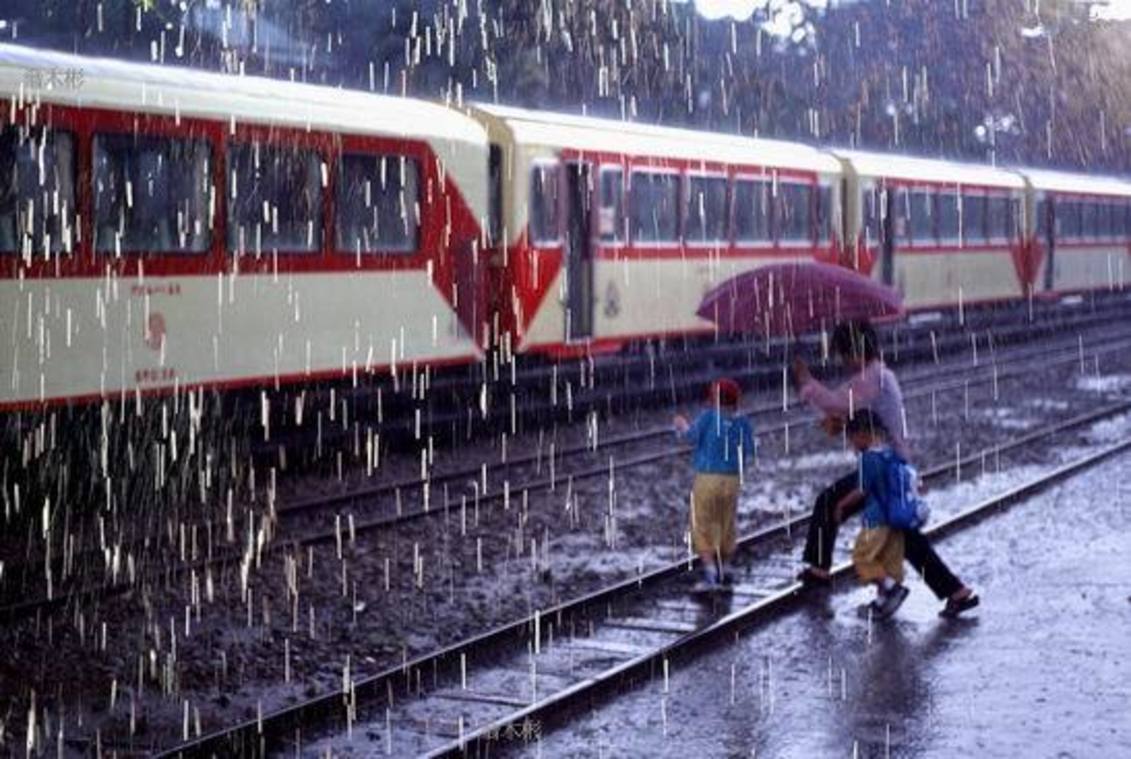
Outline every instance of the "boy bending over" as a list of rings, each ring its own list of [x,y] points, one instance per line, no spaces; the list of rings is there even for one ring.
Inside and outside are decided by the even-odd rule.
[[[847,423],[845,431],[853,447],[860,453],[858,486],[841,498],[836,507],[837,520],[864,501],[862,525],[853,549],[853,564],[860,582],[876,585],[876,598],[867,606],[876,617],[885,618],[891,617],[907,597],[909,590],[903,585],[904,533],[891,525],[888,503],[901,494],[887,492],[892,488],[894,467],[900,467],[902,462],[888,442],[886,430],[878,415],[866,409],[859,409]]]

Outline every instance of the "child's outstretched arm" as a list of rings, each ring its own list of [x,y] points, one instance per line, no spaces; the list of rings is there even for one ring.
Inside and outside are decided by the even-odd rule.
[[[848,511],[861,503],[866,497],[865,491],[859,488],[856,488],[845,495],[838,501],[834,508],[834,514],[835,520],[838,524],[844,522],[844,514]]]
[[[689,423],[686,417],[681,414],[677,414],[673,420],[673,427],[678,437],[684,441],[696,444],[701,436],[706,414],[700,414],[693,422]]]

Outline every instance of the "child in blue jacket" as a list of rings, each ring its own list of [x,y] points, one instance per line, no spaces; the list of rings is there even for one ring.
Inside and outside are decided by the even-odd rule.
[[[849,440],[860,454],[857,487],[843,496],[836,506],[836,519],[843,522],[843,515],[855,509],[863,502],[863,523],[853,548],[853,563],[860,582],[875,585],[876,597],[867,607],[875,616],[885,619],[893,615],[906,598],[909,591],[903,583],[904,531],[893,525],[891,510],[893,499],[900,498],[900,493],[892,491],[893,482],[892,471],[905,464],[888,443],[886,430],[878,415],[866,409],[858,409],[844,428]]]
[[[677,415],[673,421],[677,433],[694,446],[693,462],[696,473],[691,498],[691,533],[693,546],[702,561],[703,579],[695,585],[695,592],[713,591],[731,583],[727,568],[736,546],[736,509],[745,460],[753,455],[755,445],[750,421],[736,413],[741,391],[737,383],[729,379],[721,379],[711,385],[712,408],[705,410],[690,424],[685,417]]]

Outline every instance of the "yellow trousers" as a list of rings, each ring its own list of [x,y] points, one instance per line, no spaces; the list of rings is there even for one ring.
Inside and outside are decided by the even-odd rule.
[[[738,475],[703,474],[696,474],[693,486],[691,510],[691,531],[694,549],[698,553],[714,553],[726,559],[733,555],[736,544],[736,512],[740,483]]]
[[[853,563],[859,579],[862,583],[870,583],[889,577],[898,582],[903,581],[904,539],[902,531],[884,527],[863,528],[857,536],[853,551]]]

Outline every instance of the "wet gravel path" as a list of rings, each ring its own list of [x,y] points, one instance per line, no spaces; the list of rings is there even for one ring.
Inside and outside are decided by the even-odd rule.
[[[533,757],[705,756],[786,757],[1110,757],[1131,755],[1131,721],[1126,720],[1131,662],[1126,643],[1126,622],[1131,600],[1131,570],[1126,560],[1130,456],[1123,454],[938,543],[939,550],[980,591],[982,606],[957,622],[937,618],[938,603],[913,574],[911,596],[891,622],[870,624],[855,611],[871,594],[864,588],[826,598],[812,595],[803,608],[742,633],[740,638],[699,655],[671,662],[667,677],[641,682],[558,731],[498,745],[497,755]],[[371,748],[357,739],[338,755],[362,755]]]

